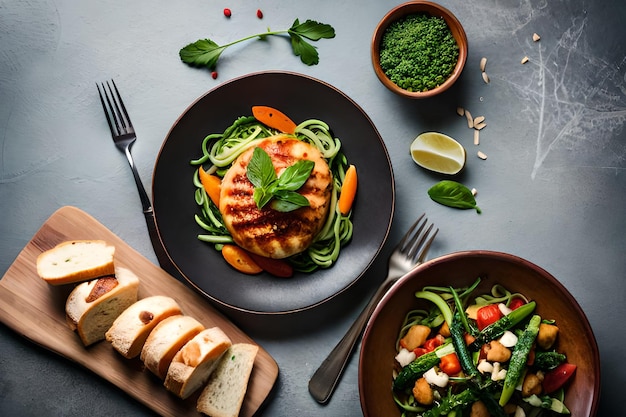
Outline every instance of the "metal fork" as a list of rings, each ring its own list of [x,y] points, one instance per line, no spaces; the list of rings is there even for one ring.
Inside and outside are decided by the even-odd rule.
[[[423,262],[430,247],[439,229],[433,230],[433,223],[426,229],[427,219],[423,213],[404,236],[395,248],[390,256],[388,264],[388,275],[346,334],[323,362],[309,381],[309,393],[320,403],[325,404],[330,398],[356,345],[364,330],[366,324],[378,303],[393,284],[402,276]]]
[[[142,183],[131,153],[131,148],[137,139],[131,120],[115,83],[112,79],[110,82],[96,84],[102,105],[111,133],[114,142],[117,148],[125,154],[131,168],[139,194],[151,241],[158,261],[161,267],[173,276],[180,279],[180,274],[168,256],[160,240],[157,229],[151,202]]]

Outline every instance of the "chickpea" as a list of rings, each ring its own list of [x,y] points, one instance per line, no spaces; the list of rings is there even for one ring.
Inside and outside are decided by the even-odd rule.
[[[440,334],[445,337],[449,337],[451,336],[450,329],[447,323],[447,322],[444,321],[444,322],[440,328],[439,333]]]
[[[428,326],[420,325],[413,325],[407,332],[405,336],[401,339],[400,344],[405,348],[410,351],[424,344],[430,334],[431,330]]]
[[[423,405],[431,405],[434,401],[434,396],[433,389],[424,377],[417,380],[412,391],[414,397],[417,402]]]
[[[509,402],[503,407],[505,414],[510,415],[514,414],[516,411],[518,406],[516,404]]]
[[[472,404],[471,410],[470,417],[490,417],[490,415],[486,406],[482,401],[477,401]]]
[[[510,359],[511,355],[511,351],[503,345],[498,341],[494,340],[489,343],[486,355],[487,360],[491,362],[498,362],[502,363],[506,362]]]
[[[537,375],[532,373],[528,373],[525,377],[522,386],[522,396],[526,398],[534,394],[537,395],[541,394],[542,388],[542,382],[541,378]]]
[[[539,329],[536,341],[538,346],[545,350],[550,349],[556,340],[558,335],[559,329],[556,325],[541,323]]]

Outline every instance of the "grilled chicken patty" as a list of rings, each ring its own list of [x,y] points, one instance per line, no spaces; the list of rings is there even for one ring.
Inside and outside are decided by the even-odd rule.
[[[247,177],[247,167],[255,148],[248,149],[237,158],[222,180],[219,208],[225,225],[238,245],[252,252],[266,257],[280,259],[299,253],[307,249],[315,236],[323,226],[329,210],[332,185],[332,175],[328,165],[317,148],[299,140],[283,135],[268,138],[257,145],[269,155],[278,177],[284,169],[300,160],[312,160],[315,165],[307,181],[297,192],[309,199],[310,207],[302,207],[290,212],[280,212],[271,208],[269,204],[259,210],[253,198],[254,187]]]

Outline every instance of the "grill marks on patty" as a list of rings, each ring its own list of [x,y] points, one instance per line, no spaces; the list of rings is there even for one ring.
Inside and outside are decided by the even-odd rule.
[[[313,239],[323,226],[329,210],[332,185],[332,175],[326,162],[317,148],[304,142],[282,135],[268,138],[257,145],[268,153],[278,176],[286,168],[303,159],[312,160],[315,165],[309,178],[298,192],[309,200],[311,207],[303,207],[290,212],[278,212],[266,206],[260,211],[253,200],[254,187],[247,178],[247,167],[255,148],[249,149],[240,155],[223,178],[222,182],[219,208],[225,225],[238,245],[254,253],[271,258],[285,258],[303,251],[311,244]]]

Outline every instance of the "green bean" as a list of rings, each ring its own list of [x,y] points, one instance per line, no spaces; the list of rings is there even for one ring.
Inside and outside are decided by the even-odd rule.
[[[448,343],[438,347],[433,351],[423,354],[402,369],[394,381],[393,384],[394,389],[402,390],[411,386],[427,371],[440,363],[440,358],[443,356],[454,352],[454,348],[452,344]]]
[[[538,333],[541,320],[540,315],[534,315],[516,344],[511,356],[503,387],[502,393],[500,397],[499,403],[502,407],[508,402],[512,395],[521,378],[526,365],[527,359],[530,351]]]
[[[450,287],[450,291],[453,296],[454,304],[455,302],[456,311],[464,328],[467,333],[471,334],[471,330],[468,322],[467,317],[464,312],[465,310],[462,303],[460,298],[457,294],[454,288]]]
[[[472,357],[467,348],[464,337],[463,330],[463,325],[460,316],[465,312],[457,310],[454,315],[452,323],[450,327],[451,336],[453,344],[463,371],[467,377],[471,377],[477,374],[478,372],[474,364]]]

